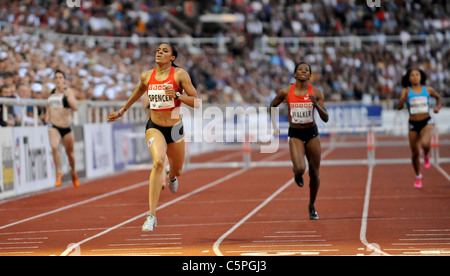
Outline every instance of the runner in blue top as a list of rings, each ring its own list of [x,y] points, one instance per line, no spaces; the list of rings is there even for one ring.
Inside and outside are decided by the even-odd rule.
[[[441,107],[441,99],[439,94],[431,86],[425,86],[426,79],[426,75],[421,69],[409,69],[402,80],[402,86],[404,87],[401,92],[398,108],[400,110],[403,108],[405,103],[406,103],[410,116],[409,121],[409,139],[412,156],[412,164],[416,175],[415,188],[421,188],[423,176],[420,172],[420,147],[422,147],[424,155],[424,168],[430,168],[430,153],[432,133],[434,128],[434,123],[429,113],[430,107],[430,97],[434,97],[437,101],[437,105],[434,109],[434,113],[438,113]]]

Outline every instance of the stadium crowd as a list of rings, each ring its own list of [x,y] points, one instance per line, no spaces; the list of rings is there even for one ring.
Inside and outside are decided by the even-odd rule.
[[[428,84],[440,91],[443,97],[450,97],[450,73],[450,4],[447,0],[419,1],[402,0],[382,2],[380,7],[368,7],[366,0],[331,0],[309,1],[292,0],[278,1],[222,0],[208,1],[80,0],[81,7],[70,7],[67,0],[0,0],[0,87],[1,97],[46,98],[54,86],[52,81],[54,69],[58,68],[66,72],[70,85],[76,91],[78,100],[125,100],[138,82],[139,74],[153,64],[155,45],[134,42],[133,37],[225,37],[230,39],[225,52],[212,44],[202,44],[199,48],[179,46],[177,64],[188,70],[195,85],[204,102],[222,104],[258,103],[267,105],[276,92],[291,83],[295,63],[303,60],[311,63],[313,73],[312,82],[322,89],[327,101],[360,100],[368,104],[398,97],[401,78],[408,66],[416,66],[425,70],[428,76]],[[400,42],[364,43],[359,47],[337,46],[333,43],[294,47],[288,44],[271,45],[272,52],[263,52],[259,44],[262,37],[305,37],[374,36],[383,34],[405,38],[420,34],[432,39],[408,42],[407,49]],[[201,23],[200,15],[230,13],[235,15],[236,22],[223,24]],[[64,39],[49,39],[35,30],[43,30],[66,34],[86,35],[85,44]],[[89,41],[87,36],[130,36],[130,43],[112,45]]]

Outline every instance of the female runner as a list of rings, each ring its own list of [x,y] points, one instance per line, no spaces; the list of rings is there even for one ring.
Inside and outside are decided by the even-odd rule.
[[[62,175],[59,150],[59,145],[61,141],[66,151],[71,169],[71,174],[73,185],[78,188],[79,182],[75,167],[74,143],[75,141],[71,125],[72,123],[72,112],[78,109],[74,91],[66,85],[65,73],[60,70],[56,70],[54,76],[55,86],[47,100],[46,117],[45,121],[49,126],[48,130],[50,143],[57,174],[56,179],[55,186],[60,186],[62,181]]]
[[[411,159],[416,178],[414,185],[415,188],[421,188],[423,176],[420,172],[420,147],[422,147],[424,155],[424,168],[430,168],[430,153],[432,133],[434,128],[434,123],[429,114],[430,105],[429,101],[431,96],[437,99],[437,105],[434,109],[434,113],[438,113],[441,107],[441,99],[439,94],[431,86],[425,86],[426,79],[426,75],[421,69],[409,69],[406,74],[402,79],[402,85],[404,88],[402,89],[398,107],[400,111],[406,102],[409,114],[409,142],[412,155]]]
[[[145,138],[153,160],[153,167],[149,179],[149,213],[145,222],[142,227],[142,231],[152,231],[157,224],[156,213],[156,209],[162,187],[165,161],[167,153],[170,167],[169,174],[169,189],[175,193],[178,187],[178,182],[177,177],[181,174],[183,166],[185,154],[185,147],[183,125],[178,107],[183,103],[192,107],[197,107],[196,100],[198,99],[196,90],[192,84],[189,74],[183,69],[179,68],[173,63],[177,57],[177,51],[170,43],[163,43],[159,45],[155,58],[157,68],[142,72],[140,78],[140,84],[136,87],[124,106],[117,111],[111,113],[108,117],[108,121],[114,121],[121,117],[146,91],[150,101],[151,115],[146,126]]]
[[[296,66],[294,71],[295,83],[281,90],[276,96],[270,104],[270,108],[276,107],[286,100],[289,108],[289,128],[288,132],[290,153],[293,164],[293,169],[296,182],[298,186],[303,187],[303,175],[306,169],[305,155],[308,161],[310,181],[309,185],[310,189],[310,199],[308,209],[311,220],[318,220],[319,217],[315,209],[314,205],[320,184],[319,174],[319,170],[321,158],[321,147],[318,130],[317,126],[314,119],[314,109],[316,109],[320,117],[324,122],[328,122],[328,115],[327,110],[324,104],[324,97],[321,91],[317,88],[309,83],[309,80],[312,72],[309,64],[302,62]],[[279,136],[279,130],[276,124],[274,116],[271,116],[275,136]]]

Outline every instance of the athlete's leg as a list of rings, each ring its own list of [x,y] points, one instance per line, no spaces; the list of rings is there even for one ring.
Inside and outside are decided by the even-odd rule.
[[[297,184],[300,186],[303,186],[303,178],[302,177],[306,169],[305,156],[305,149],[304,142],[297,138],[290,137],[289,142],[289,146],[291,159],[293,164],[293,170]],[[299,183],[300,180],[302,183]]]
[[[74,186],[77,187],[79,186],[79,182],[75,166],[76,164],[74,150],[74,144],[75,142],[73,130],[62,137],[62,143],[65,148],[66,153],[68,157],[69,163],[71,167],[71,173],[72,181]]]
[[[419,160],[420,154],[420,138],[419,134],[415,131],[410,130],[409,133],[409,141],[412,157],[411,155],[411,160],[413,167],[416,176],[420,175],[420,158]]]
[[[156,215],[156,210],[159,199],[159,197],[163,182],[164,166],[166,157],[167,145],[164,137],[162,133],[158,130],[154,128],[151,128],[147,130],[145,135],[147,144],[153,159],[153,166],[150,174],[149,181],[149,213],[154,216]]]
[[[424,151],[424,155],[427,156],[429,155],[431,148],[431,141],[434,128],[434,126],[432,125],[427,125],[421,130],[420,135],[421,145]]]
[[[308,161],[310,181],[310,197],[309,206],[313,206],[315,202],[320,185],[319,170],[321,159],[321,146],[319,137],[317,136],[309,141],[306,146],[306,156]]]
[[[56,171],[57,173],[61,173],[61,167],[59,149],[59,144],[61,140],[61,136],[58,130],[52,127],[48,127],[49,140],[55,165]]]
[[[52,127],[48,128],[50,146],[51,146],[53,158],[55,166],[56,172],[56,180],[54,185],[57,187],[61,185],[62,183],[62,175],[60,158],[59,149],[59,144],[61,140],[61,136],[58,130]]]
[[[185,143],[184,136],[181,140],[171,143],[167,145],[167,156],[169,160],[170,167],[169,174],[169,179],[173,179],[172,180],[176,177],[180,176],[182,172],[185,159]]]
[[[69,164],[72,170],[72,172],[75,172],[75,163],[74,144],[75,140],[74,139],[74,135],[73,130],[62,137],[62,143],[65,148],[66,153],[68,157]]]

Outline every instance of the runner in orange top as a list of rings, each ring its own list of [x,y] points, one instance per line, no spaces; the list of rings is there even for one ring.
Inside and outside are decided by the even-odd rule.
[[[183,166],[185,154],[185,147],[183,125],[180,114],[179,106],[183,103],[192,107],[200,107],[195,103],[198,99],[197,92],[192,83],[189,74],[183,69],[176,66],[174,62],[177,57],[177,52],[171,43],[163,43],[159,45],[155,58],[157,68],[142,72],[140,78],[140,83],[124,105],[120,109],[109,114],[108,121],[114,121],[121,117],[145,92],[149,98],[151,114],[146,126],[145,138],[153,160],[153,167],[149,179],[149,213],[146,221],[142,227],[142,231],[152,231],[157,224],[156,217],[156,209],[163,182],[166,154],[169,160],[170,169],[169,172],[169,189],[175,193],[178,187],[178,182],[177,177],[181,174]]]
[[[294,76],[297,82],[283,89],[279,92],[270,104],[271,109],[286,101],[289,108],[289,132],[288,130],[290,152],[296,182],[298,186],[303,187],[303,175],[306,169],[305,155],[308,161],[310,181],[310,199],[308,209],[311,220],[317,220],[319,217],[315,209],[314,205],[320,185],[319,172],[321,157],[321,147],[318,130],[314,116],[314,110],[316,109],[320,117],[324,122],[328,122],[328,115],[327,110],[324,104],[324,97],[321,91],[310,83],[311,69],[310,65],[302,61],[295,67]],[[272,117],[272,123],[274,130],[274,135],[278,136],[280,132],[273,116]]]

